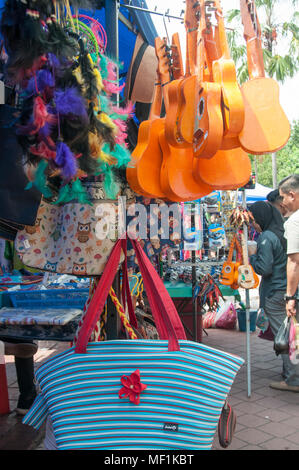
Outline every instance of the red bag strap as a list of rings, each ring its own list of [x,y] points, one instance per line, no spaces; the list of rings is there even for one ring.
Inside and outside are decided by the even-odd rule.
[[[125,243],[123,247],[124,255],[125,255],[125,259],[123,263],[123,271],[122,269],[123,276],[122,297],[123,302],[123,306],[128,305],[128,309],[129,317],[131,325],[137,328],[138,326],[137,320],[134,309],[131,295],[128,276],[127,263],[127,243]],[[127,242],[127,237],[126,240]]]
[[[138,262],[143,280],[158,333],[161,339],[168,339],[169,343],[168,350],[179,350],[178,338],[182,339],[186,339],[185,332],[180,319],[173,303],[163,283],[138,242],[132,239],[131,241],[136,253]],[[116,243],[112,251],[108,262],[105,268],[92,299],[91,300],[78,336],[75,353],[85,353],[87,343],[98,319],[98,312],[102,311],[114,278],[116,274],[121,253],[121,249],[125,247],[127,239],[120,239]]]

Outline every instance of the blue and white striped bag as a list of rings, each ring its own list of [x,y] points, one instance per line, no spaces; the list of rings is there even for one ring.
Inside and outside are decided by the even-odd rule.
[[[210,449],[218,423],[222,408],[238,370],[243,363],[242,359],[198,343],[187,341],[179,341],[180,351],[169,351],[167,340],[115,340],[106,342],[88,343],[86,354],[76,354],[74,347],[52,358],[38,369],[36,377],[42,391],[23,421],[38,429],[48,414],[50,414],[57,446],[60,450],[81,449]],[[140,381],[148,387],[140,394],[140,401],[138,405],[126,398],[119,398],[119,392],[123,386],[120,379],[124,376],[130,376],[135,370],[140,370]]]
[[[118,265],[121,243],[117,243],[110,258],[109,271],[105,270],[90,302],[75,346],[45,362],[35,373],[40,392],[32,407],[22,422],[38,429],[49,414],[51,419],[57,448],[61,450],[89,450],[164,449],[173,450],[182,449],[207,450],[211,448],[222,408],[238,371],[244,361],[240,358],[199,343],[186,340],[180,328],[177,312],[161,280],[138,244],[133,242],[152,311],[161,340],[116,340],[88,343],[88,338],[97,319],[95,312],[101,312]]]

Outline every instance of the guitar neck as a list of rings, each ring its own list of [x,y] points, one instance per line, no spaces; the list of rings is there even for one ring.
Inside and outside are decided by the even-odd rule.
[[[234,247],[235,249],[235,234],[232,239],[230,244],[229,251],[227,259],[227,262],[231,263],[232,262]]]
[[[220,4],[220,0],[215,0],[216,12],[217,21],[218,25],[217,33],[218,37],[218,46],[221,51],[222,57],[225,59],[230,59],[231,57],[228,43],[225,28],[224,18],[222,9]]]
[[[244,31],[244,37],[246,41],[248,70],[250,79],[256,78],[260,78],[265,77],[265,73],[263,57],[263,53],[261,35],[261,30],[257,14],[255,5],[254,0],[240,0],[240,4],[241,14]]]
[[[161,81],[160,76],[158,70],[157,72],[157,77],[155,85],[153,101],[152,102],[149,115],[149,120],[159,119],[161,115],[162,97]]]
[[[172,54],[172,68],[173,78],[175,79],[179,79],[183,77],[184,75],[184,70],[182,57],[181,50],[180,42],[178,33],[174,33],[172,37],[172,42],[171,46]]]
[[[186,35],[186,76],[195,75],[196,73],[196,66],[197,56],[196,58],[197,50],[197,37],[198,21],[196,15],[197,4],[197,0],[186,0],[186,7],[184,20]]]
[[[199,22],[197,34],[197,54],[196,61],[197,75],[199,83],[202,83],[204,79],[205,56],[204,43],[204,32],[206,28],[204,0],[200,0],[200,4],[199,17],[200,17]]]
[[[241,234],[241,244],[242,248],[243,262],[244,265],[249,265],[248,253],[247,246],[245,246],[245,239],[243,231]]]

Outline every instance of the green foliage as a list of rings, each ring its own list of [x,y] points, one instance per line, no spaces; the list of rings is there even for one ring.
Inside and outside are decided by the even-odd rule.
[[[293,8],[298,2],[298,0],[290,0],[283,5],[287,8],[287,3],[291,6],[290,11],[290,17],[289,21],[277,23],[275,16],[281,6],[281,0],[256,0],[257,14],[262,13],[265,20],[261,25],[264,57],[264,62],[266,73],[271,77],[282,83],[289,77],[293,77],[299,69],[299,13]],[[232,57],[236,64],[238,79],[241,84],[248,79],[247,58],[245,42],[243,38],[243,31],[240,25],[241,21],[240,10],[235,9],[229,11],[226,17],[227,22],[232,24],[233,28],[228,34],[228,40]],[[287,43],[283,54],[278,53],[278,47],[282,39]]]
[[[288,175],[295,173],[299,173],[299,120],[293,121],[292,126],[291,135],[285,147],[276,153],[277,175],[277,180],[278,182]],[[258,182],[266,186],[273,187],[272,176],[272,158],[271,153],[267,155],[258,156],[250,156],[252,163],[252,168],[256,167],[258,179]]]

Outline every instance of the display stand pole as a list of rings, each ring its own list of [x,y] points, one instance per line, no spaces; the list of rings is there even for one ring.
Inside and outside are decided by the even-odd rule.
[[[246,317],[246,341],[247,363],[247,393],[248,397],[251,397],[251,359],[250,336],[250,298],[249,289],[245,289],[245,295]],[[248,233],[248,229],[247,225],[243,222],[243,230],[245,249],[247,250]],[[243,202],[243,208],[246,209],[246,192],[245,188],[242,192]]]
[[[115,60],[118,65],[119,56],[119,35],[118,24],[119,2],[118,0],[105,0],[105,26],[108,40],[107,44],[106,55]],[[108,313],[106,331],[107,329],[107,339],[117,339],[119,334],[120,324],[117,311],[109,295],[108,297],[107,302],[107,309]],[[118,270],[113,285],[114,290],[118,298],[120,298],[120,275]],[[117,79],[118,77],[118,73],[117,71]]]
[[[195,291],[197,282],[196,275],[196,251],[192,249],[192,298],[195,300],[192,302],[193,314],[193,338],[195,342],[200,341],[201,343],[201,338],[198,338],[198,321],[197,302],[197,298],[194,298]],[[195,205],[191,204],[191,231],[194,227],[194,233],[196,228],[195,217],[196,209]],[[201,332],[201,327],[200,330]]]

